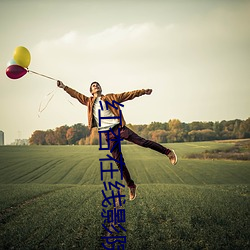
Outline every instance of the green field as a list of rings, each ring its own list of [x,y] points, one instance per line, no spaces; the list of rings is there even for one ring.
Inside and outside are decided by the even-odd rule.
[[[120,234],[128,236],[125,249],[250,249],[250,161],[202,160],[186,159],[186,155],[193,152],[197,153],[216,148],[227,148],[233,144],[226,142],[199,142],[197,143],[188,143],[168,144],[167,146],[175,149],[179,157],[179,163],[175,166],[171,166],[166,156],[161,155],[153,151],[133,145],[123,145],[123,151],[126,162],[132,176],[138,185],[137,199],[132,202],[128,201],[128,196],[124,207],[126,212],[126,223],[122,224],[128,232]],[[2,146],[0,150],[0,249],[101,249],[101,236],[105,236],[102,224],[104,219],[101,217],[103,196],[101,192],[104,188],[100,176],[100,169],[99,158],[104,158],[108,151],[99,151],[97,146]],[[107,173],[105,181],[111,180]],[[118,173],[115,179],[119,180]],[[125,194],[129,193],[126,187]]]

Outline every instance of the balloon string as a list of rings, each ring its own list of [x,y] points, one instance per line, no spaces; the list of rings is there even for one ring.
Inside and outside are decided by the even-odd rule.
[[[68,101],[71,105],[75,107],[75,106],[69,99]]]
[[[34,71],[27,69],[28,72],[36,74],[47,78],[53,80],[57,81],[57,79],[44,75]]]
[[[43,108],[42,106],[43,100],[41,101],[39,106],[38,113],[38,117],[40,118],[41,113],[45,110],[51,101],[54,96],[57,89],[57,88],[55,89],[46,95],[45,96],[43,99],[46,100],[44,99],[49,98],[45,105],[44,106]]]

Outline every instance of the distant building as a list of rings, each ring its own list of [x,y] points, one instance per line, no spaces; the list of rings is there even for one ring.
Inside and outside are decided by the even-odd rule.
[[[2,131],[0,131],[0,146],[4,145],[4,132]]]

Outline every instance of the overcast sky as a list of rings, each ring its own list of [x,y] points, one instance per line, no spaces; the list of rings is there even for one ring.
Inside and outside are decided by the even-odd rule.
[[[175,117],[183,122],[202,121],[219,121],[239,118],[244,120],[250,117],[250,1],[188,1],[168,0],[156,1],[137,0],[131,1],[86,1],[82,0],[60,1],[2,0],[0,4],[0,69],[0,130],[5,131],[5,143],[9,144],[17,138],[29,138],[33,131],[52,129],[65,124],[70,125],[81,123],[87,125],[87,109],[62,90],[56,87],[56,82],[30,73],[17,80],[10,80],[5,73],[8,61],[12,58],[14,49],[18,46],[25,46],[31,53],[30,69],[63,81],[67,85],[86,95],[90,95],[89,86],[91,82],[98,81],[101,85],[104,93],[118,93],[151,87],[153,91],[150,97],[146,95],[124,103],[123,113],[127,123],[138,124],[148,124],[153,121],[166,122]],[[44,111],[38,117],[39,105],[43,109],[53,94],[55,94]]]

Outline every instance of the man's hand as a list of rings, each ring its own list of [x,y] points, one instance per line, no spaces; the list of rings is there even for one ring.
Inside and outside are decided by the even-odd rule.
[[[62,81],[58,80],[57,82],[57,86],[60,88],[64,88],[63,89],[67,86],[64,85]]]
[[[152,93],[152,89],[146,89],[145,92],[145,94],[150,95]]]

